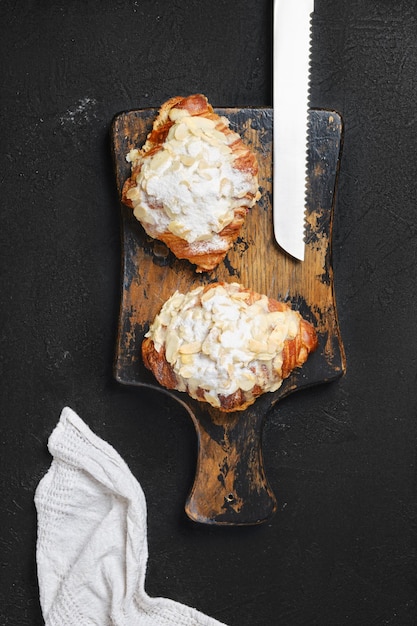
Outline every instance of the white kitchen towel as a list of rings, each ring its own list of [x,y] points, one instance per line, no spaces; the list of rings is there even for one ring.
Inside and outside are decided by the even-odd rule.
[[[169,599],[148,596],[144,586],[148,554],[147,535],[146,502],[142,488],[118,453],[107,443],[95,435],[74,411],[67,407],[62,412],[59,422],[49,438],[48,448],[53,457],[50,468],[37,487],[35,501],[38,517],[37,562],[41,605],[46,626],[225,626],[216,620],[190,607]]]

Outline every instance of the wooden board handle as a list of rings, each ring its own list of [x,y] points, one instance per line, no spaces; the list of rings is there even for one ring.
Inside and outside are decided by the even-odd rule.
[[[248,525],[263,523],[276,511],[276,499],[267,481],[264,469],[261,443],[265,412],[261,410],[258,403],[255,410],[248,409],[242,412],[230,414],[225,417],[214,410],[198,410],[198,419],[193,418],[199,441],[197,468],[194,483],[185,507],[187,515],[193,520],[201,523],[227,525]]]

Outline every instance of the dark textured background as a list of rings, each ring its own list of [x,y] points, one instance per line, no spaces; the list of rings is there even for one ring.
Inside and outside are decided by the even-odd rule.
[[[0,0],[1,99],[1,290],[0,625],[42,625],[35,566],[36,519],[33,492],[50,464],[46,441],[66,403],[79,413],[89,426],[118,450],[142,485],[148,501],[150,556],[146,591],[190,604],[233,626],[368,625],[410,626],[417,624],[416,589],[416,364],[417,138],[417,4],[412,0],[316,0],[312,65],[312,106],[337,109],[344,117],[345,131],[333,240],[337,303],[349,367],[343,380],[289,396],[269,415],[264,434],[265,463],[270,481],[279,499],[279,511],[269,524],[253,528],[220,529],[195,525],[186,518],[182,508],[193,478],[197,444],[191,421],[180,406],[158,394],[119,386],[111,377],[119,298],[120,253],[118,208],[109,144],[109,126],[114,115],[123,110],[159,105],[171,95],[204,92],[214,106],[271,105],[271,0],[160,1],[156,0]]]

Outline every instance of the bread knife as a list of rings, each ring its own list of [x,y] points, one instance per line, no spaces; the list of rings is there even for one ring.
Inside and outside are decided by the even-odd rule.
[[[274,0],[273,33],[273,211],[275,237],[280,247],[296,259],[303,261],[305,248],[304,235],[304,225],[306,202],[306,191],[309,85],[310,25],[311,14],[314,10],[314,0]]]

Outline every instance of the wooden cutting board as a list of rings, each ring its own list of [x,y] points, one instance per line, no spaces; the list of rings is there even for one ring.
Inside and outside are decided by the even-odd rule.
[[[120,316],[114,368],[115,378],[121,383],[151,387],[175,397],[188,410],[197,431],[199,449],[195,480],[185,506],[188,516],[195,521],[214,524],[254,524],[267,521],[276,509],[276,500],[265,475],[261,446],[262,427],[268,411],[282,397],[304,387],[333,380],[345,372],[345,357],[339,330],[334,295],[331,256],[331,240],[334,200],[342,133],[342,121],[337,113],[320,110],[310,110],[310,137],[308,156],[306,251],[304,262],[296,261],[280,249],[274,240],[271,198],[272,194],[272,134],[273,114],[271,108],[215,109],[218,114],[228,116],[232,129],[236,129],[257,154],[262,199],[250,212],[240,236],[220,267],[210,273],[196,274],[192,265],[186,261],[176,259],[164,244],[147,236],[129,208],[120,203],[122,234],[122,282]],[[248,410],[225,414],[182,393],[163,390],[144,366],[141,357],[141,341],[151,322],[164,302],[177,290],[184,292],[213,280],[238,282],[253,290],[292,304],[318,330],[319,346],[301,369],[294,371],[277,392],[264,394]],[[156,108],[120,113],[113,121],[111,132],[117,186],[120,198],[122,185],[131,172],[125,157],[132,147],[141,147],[157,113]]]

